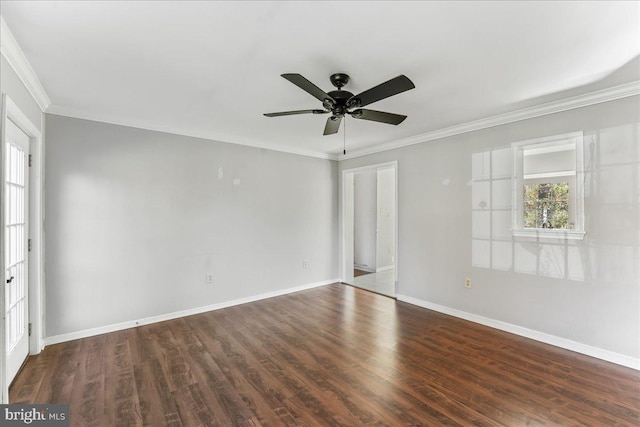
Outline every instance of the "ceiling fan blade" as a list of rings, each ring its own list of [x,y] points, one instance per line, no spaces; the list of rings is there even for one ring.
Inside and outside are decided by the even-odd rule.
[[[316,109],[310,109],[308,110],[302,110],[290,111],[282,112],[268,113],[264,113],[265,116],[270,117],[286,116],[290,115],[307,114],[325,114],[330,112],[328,111]]]
[[[411,80],[404,75],[400,75],[392,79],[378,85],[359,94],[355,95],[346,102],[350,109],[364,106],[403,92],[415,88],[415,86]]]
[[[406,119],[407,115],[402,115],[391,113],[373,110],[365,109],[357,109],[350,113],[354,118],[367,120],[385,123],[395,125],[402,123]]]
[[[289,81],[307,92],[325,104],[328,99],[331,104],[335,104],[335,100],[329,95],[323,91],[300,74],[282,74],[281,76]]]
[[[325,127],[323,135],[325,135],[336,134],[338,131],[341,123],[342,117],[339,117],[333,116],[328,118]]]

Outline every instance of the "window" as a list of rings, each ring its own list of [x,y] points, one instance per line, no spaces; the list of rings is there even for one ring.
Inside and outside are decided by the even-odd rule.
[[[583,169],[582,144],[583,138],[582,131],[533,140],[512,143],[514,159],[513,204],[513,234],[517,236],[548,237],[579,239],[584,238],[584,208],[582,183]]]
[[[525,182],[523,198],[524,198],[523,213],[524,228],[548,228],[573,229],[573,223],[569,222],[569,211],[568,207],[569,193],[569,186],[568,182],[554,183],[530,184]]]

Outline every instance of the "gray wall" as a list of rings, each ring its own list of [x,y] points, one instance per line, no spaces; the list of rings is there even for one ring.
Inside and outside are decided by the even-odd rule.
[[[337,166],[335,162],[254,148],[46,114],[47,139],[46,178],[46,322],[48,337],[151,316],[160,315],[337,278]],[[205,275],[214,274],[214,284],[205,284]],[[303,269],[303,260],[309,260],[309,268]]]
[[[340,162],[339,170],[397,160],[399,193],[398,293],[429,302],[516,325],[636,358],[640,357],[640,170],[639,98],[632,97],[478,131]],[[479,249],[472,234],[472,159],[485,156],[497,159],[507,154],[511,142],[584,130],[585,181],[586,239],[575,242],[528,242],[514,238],[507,232],[500,235],[486,233]],[[509,183],[505,186],[496,186],[493,196],[509,212]],[[473,289],[464,289],[464,276],[472,277]],[[487,259],[480,250],[488,252]]]

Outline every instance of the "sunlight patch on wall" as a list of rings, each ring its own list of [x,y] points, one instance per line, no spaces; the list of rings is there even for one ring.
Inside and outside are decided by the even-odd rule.
[[[512,231],[512,158],[512,149],[508,147],[472,154],[472,178],[471,182],[472,194],[472,265],[476,267],[556,278],[584,281],[584,255],[576,243],[559,239],[547,239],[543,242],[538,239],[514,238]]]
[[[584,178],[587,236],[584,241],[545,237],[519,237],[513,235],[512,195],[513,158],[511,147],[501,147],[472,154],[471,204],[472,264],[475,267],[577,281],[598,280],[614,284],[637,282],[640,266],[640,194],[640,148],[637,144],[638,128],[637,124],[585,132],[584,161]],[[629,182],[636,191],[628,192]]]

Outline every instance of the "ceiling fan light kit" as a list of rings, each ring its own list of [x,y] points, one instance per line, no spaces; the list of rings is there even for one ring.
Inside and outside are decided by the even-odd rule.
[[[317,109],[289,111],[263,114],[268,117],[273,117],[302,114],[332,114],[326,121],[323,135],[330,135],[338,132],[343,117],[347,114],[356,119],[360,119],[395,125],[400,124],[408,116],[360,108],[378,101],[406,91],[416,87],[410,79],[403,75],[398,76],[356,95],[346,90],[342,90],[343,86],[347,85],[350,79],[349,75],[342,73],[335,73],[330,76],[330,81],[337,89],[327,93],[299,74],[289,73],[281,76],[321,101],[324,108],[323,110]]]

